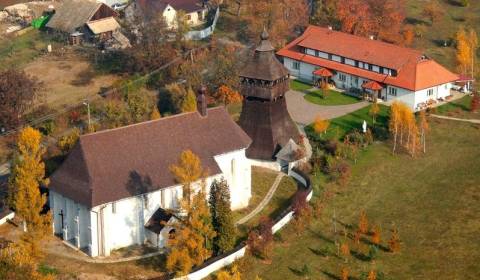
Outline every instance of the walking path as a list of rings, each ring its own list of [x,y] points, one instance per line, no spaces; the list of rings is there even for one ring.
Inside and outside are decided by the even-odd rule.
[[[314,122],[315,118],[318,116],[324,119],[331,119],[339,117],[350,113],[365,107],[369,104],[366,100],[358,103],[346,105],[330,106],[324,106],[311,103],[304,99],[304,93],[297,91],[291,90],[286,93],[286,99],[288,110],[294,121],[301,125],[308,125]]]
[[[471,123],[480,124],[480,119],[466,119],[451,117],[439,115],[433,114],[430,115],[430,116],[441,119],[444,119],[458,121]]]
[[[257,207],[247,215],[242,218],[235,223],[236,225],[240,225],[245,223],[252,218],[258,214],[270,201],[278,187],[282,179],[285,175],[284,173],[279,173],[276,178],[273,184],[267,194]]]

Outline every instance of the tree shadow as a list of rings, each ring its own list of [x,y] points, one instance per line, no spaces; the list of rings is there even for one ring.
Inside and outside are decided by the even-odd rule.
[[[342,279],[338,276],[332,273],[325,270],[322,270],[323,275],[324,274],[331,279],[340,280]]]
[[[429,23],[421,19],[410,17],[406,17],[405,20],[406,23],[409,24],[414,25],[427,24]]]
[[[335,243],[334,241],[326,236],[319,232],[311,231],[312,234],[320,239],[321,239],[326,242],[333,244]]]
[[[371,260],[371,258],[369,256],[357,251],[351,250],[351,255],[357,259],[361,261],[368,262],[372,261]]]
[[[385,246],[381,244],[375,244],[369,240],[363,237],[359,240],[362,242],[367,245],[371,246],[375,246],[379,249],[385,252],[389,252],[391,250]]]
[[[136,171],[131,171],[129,176],[129,180],[126,185],[128,192],[133,196],[134,196],[147,193],[151,190],[153,189],[152,186],[152,181],[149,175],[145,176],[144,177]]]

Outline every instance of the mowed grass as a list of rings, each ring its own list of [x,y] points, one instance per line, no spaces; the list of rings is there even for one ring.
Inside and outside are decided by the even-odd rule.
[[[471,96],[466,96],[456,100],[443,105],[436,108],[436,113],[440,115],[444,115],[452,117],[468,119],[480,119],[480,112],[471,112],[470,110],[472,98]]]
[[[313,87],[313,86],[304,82],[297,80],[291,80],[290,83],[290,87],[291,89],[296,91],[305,92]]]
[[[480,258],[480,172],[480,150],[478,146],[480,126],[445,120],[430,119],[432,128],[428,138],[427,153],[414,159],[406,155],[392,155],[389,143],[376,143],[362,153],[357,164],[353,166],[351,183],[337,194],[331,203],[327,204],[321,219],[315,221],[310,228],[300,235],[296,235],[291,225],[281,232],[283,243],[275,246],[272,263],[268,265],[261,261],[250,258],[245,269],[244,279],[254,279],[257,274],[264,279],[338,279],[342,267],[347,267],[354,279],[359,279],[360,273],[373,269],[384,273],[387,279],[480,279],[480,268],[477,263]],[[401,251],[394,254],[380,250],[374,262],[363,261],[353,256],[349,257],[347,263],[336,256],[337,249],[333,243],[334,238],[332,218],[334,210],[338,221],[337,230],[344,230],[342,224],[356,228],[361,209],[366,211],[370,224],[381,226],[382,246],[386,247],[392,225],[398,228],[401,240]],[[311,273],[306,276],[298,273],[306,263]],[[369,251],[365,244],[359,251]],[[351,250],[357,250],[350,239]],[[339,235],[337,240],[342,240],[344,235]],[[322,251],[330,252],[323,256]]]
[[[361,131],[364,119],[367,123],[367,128],[371,128],[373,125],[373,119],[369,112],[372,105],[368,106],[351,113],[344,116],[332,119],[328,128],[325,135],[322,136],[323,138],[328,139],[343,139],[346,133],[350,132],[355,129]],[[380,111],[376,118],[376,126],[386,126],[388,121],[389,107],[379,104]],[[306,131],[313,131],[312,125],[306,127]]]
[[[307,93],[304,96],[305,99],[310,102],[319,105],[328,106],[345,105],[357,103],[361,101],[361,100],[355,97],[347,95],[337,91],[331,90],[326,90],[328,94],[324,94],[323,90],[318,90]]]

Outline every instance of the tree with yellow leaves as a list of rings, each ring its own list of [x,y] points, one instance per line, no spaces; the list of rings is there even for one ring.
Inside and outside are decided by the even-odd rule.
[[[54,279],[53,275],[43,275],[38,272],[38,264],[36,259],[31,253],[29,245],[22,240],[18,242],[10,244],[4,248],[0,249],[0,279],[34,280],[52,280]]]
[[[40,239],[45,236],[50,228],[50,214],[42,215],[41,213],[47,200],[47,196],[40,193],[40,184],[48,184],[48,180],[45,177],[45,165],[42,161],[42,157],[46,150],[41,145],[41,132],[30,127],[27,127],[21,131],[18,137],[16,154],[9,181],[9,201],[16,213],[24,221],[24,230],[28,232],[33,239]]]
[[[390,240],[388,242],[389,246],[389,250],[394,253],[399,251],[400,249],[400,239],[398,231],[395,227],[393,230],[392,228],[392,232]]]
[[[390,133],[393,138],[393,148],[392,153],[395,154],[397,146],[399,133],[401,125],[401,116],[400,103],[398,102],[393,102],[391,105],[390,109],[389,128]]]
[[[456,44],[457,50],[456,57],[459,68],[463,74],[466,74],[468,70],[471,61],[471,57],[472,51],[471,53],[470,47],[468,43],[467,34],[464,28],[460,28],[456,35]]]
[[[167,258],[166,266],[168,271],[174,273],[178,276],[183,276],[189,273],[194,266],[201,265],[205,260],[211,256],[212,252],[211,248],[212,240],[216,235],[212,225],[212,221],[209,208],[206,200],[205,185],[204,178],[206,174],[203,170],[200,160],[192,151],[189,150],[182,152],[178,165],[172,165],[170,169],[177,181],[183,185],[183,198],[181,202],[182,212],[187,214],[180,219],[175,226],[175,238],[169,240],[168,246],[171,250]],[[194,195],[193,184],[202,178],[201,186]]]
[[[376,122],[376,116],[377,118],[379,111],[380,113],[380,108],[377,102],[374,102],[370,108],[369,113],[372,117],[372,121],[374,126]]]
[[[158,106],[154,106],[154,107],[150,115],[150,120],[156,120],[161,118],[161,115],[157,107]]]
[[[313,127],[315,132],[319,134],[324,133],[326,133],[327,130],[330,124],[331,123],[327,120],[323,120],[320,116],[317,116],[314,123]]]
[[[191,189],[193,183],[201,179],[206,173],[203,169],[199,157],[190,150],[186,150],[181,153],[180,158],[178,164],[170,166],[170,170],[174,176],[177,183],[182,184],[183,188],[183,193],[184,199],[188,199],[188,206],[190,203],[190,199],[192,194]]]
[[[193,112],[197,110],[197,103],[196,96],[192,89],[190,88],[189,88],[186,95],[183,100],[181,104],[181,111],[182,113],[189,112]]]
[[[237,265],[233,265],[230,271],[223,270],[216,275],[216,280],[240,280],[242,279],[241,274],[238,269]]]
[[[348,268],[344,267],[341,270],[341,275],[340,279],[343,280],[348,280],[349,278],[349,272]]]
[[[417,153],[419,144],[419,133],[414,114],[406,104],[396,101],[391,104],[390,113],[389,128],[391,135],[393,138],[393,153],[395,153],[397,148],[398,143],[403,147],[413,156]]]
[[[60,138],[57,143],[58,148],[65,154],[69,153],[70,151],[75,145],[78,141],[80,137],[80,131],[78,128],[74,128],[68,135],[65,135]]]
[[[381,232],[379,227],[378,226],[374,226],[372,229],[372,242],[373,244],[378,246],[380,244],[381,240]]]
[[[370,270],[367,277],[367,280],[376,280],[377,278],[376,272],[374,270]]]

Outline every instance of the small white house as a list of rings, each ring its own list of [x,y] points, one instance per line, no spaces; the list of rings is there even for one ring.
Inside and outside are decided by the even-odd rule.
[[[170,166],[178,162],[180,154],[187,149],[198,155],[209,175],[206,181],[207,190],[213,180],[223,178],[229,183],[232,209],[247,207],[251,194],[251,166],[245,155],[245,151],[251,143],[251,139],[244,132],[231,118],[222,106],[211,109],[177,115],[156,120],[81,136],[79,141],[60,168],[51,176],[49,202],[53,218],[53,233],[93,256],[108,256],[112,250],[132,245],[148,243],[153,246],[163,247],[172,229],[171,225],[175,218],[170,210],[179,210],[179,201],[182,197],[182,186],[178,184],[170,170]]]
[[[206,0],[133,0],[125,9],[125,16],[128,21],[135,22],[135,19],[148,20],[154,17],[162,16],[169,28],[176,28],[178,21],[177,16],[180,10],[185,13],[185,19],[188,24],[193,27],[203,24],[205,22],[209,7]]]
[[[301,36],[290,43],[277,53],[283,60],[291,75],[307,82],[314,83],[320,80],[325,79],[336,87],[350,91],[366,91],[376,95],[379,100],[387,101],[396,100],[404,102],[413,110],[422,109],[430,103],[445,99],[450,93],[453,84],[459,77],[419,51],[375,40],[316,26],[309,26]],[[373,92],[363,87],[366,83],[372,81],[379,85],[381,89]],[[321,76],[315,73],[328,73],[328,76]]]

